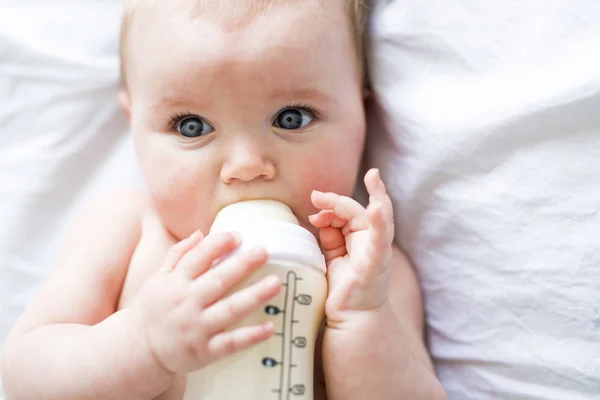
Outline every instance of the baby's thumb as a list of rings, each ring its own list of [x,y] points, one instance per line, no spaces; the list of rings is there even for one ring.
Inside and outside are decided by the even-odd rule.
[[[343,256],[347,254],[345,238],[340,229],[331,227],[327,227],[320,229],[320,239],[321,245],[325,259],[327,263],[335,258]]]

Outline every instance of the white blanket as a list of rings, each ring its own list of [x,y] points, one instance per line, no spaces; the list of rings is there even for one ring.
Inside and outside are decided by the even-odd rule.
[[[417,266],[425,295],[430,345],[439,376],[451,400],[490,399],[590,400],[600,398],[599,362],[600,358],[600,2],[593,0],[448,1],[400,0],[380,8],[376,12],[373,66],[379,127],[372,125],[369,154],[373,165],[380,166],[394,198],[398,222],[397,238]]]
[[[64,229],[74,211],[83,200],[102,191],[138,182],[133,154],[126,135],[126,122],[115,100],[118,77],[118,31],[120,24],[121,1],[85,1],[76,2],[54,1],[22,1],[0,2],[0,345],[15,321],[48,274]]]

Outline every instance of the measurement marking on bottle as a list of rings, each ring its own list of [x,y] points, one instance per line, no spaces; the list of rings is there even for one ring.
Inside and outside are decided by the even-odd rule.
[[[270,358],[266,357],[268,358],[263,358],[262,362],[265,367],[274,367],[278,365],[279,363],[275,360],[272,358]]]
[[[272,393],[278,394],[278,400],[289,400],[291,396],[304,396],[307,387],[303,384],[293,384],[292,371],[298,368],[298,365],[294,363],[293,354],[294,349],[304,349],[307,345],[307,341],[306,337],[300,336],[294,336],[294,324],[298,324],[300,321],[294,318],[296,303],[302,306],[309,306],[312,302],[312,296],[305,294],[297,294],[297,282],[302,280],[295,272],[289,271],[283,284],[284,290],[284,300],[283,309],[273,305],[269,305],[265,307],[265,313],[272,316],[277,316],[281,315],[282,324],[280,332],[276,332],[275,335],[281,338],[281,352],[279,361],[269,357],[263,358],[262,363],[265,367],[269,368],[280,367],[279,388],[273,388]]]
[[[293,339],[292,342],[297,348],[305,348],[307,344],[307,339],[304,337],[300,337],[300,336]]]
[[[288,399],[290,393],[296,395],[302,395],[304,394],[306,389],[305,386],[306,385],[299,384],[297,385],[295,385],[290,388],[288,394]]]
[[[284,312],[284,311],[278,308],[277,306],[270,305],[266,307],[265,308],[265,312],[269,315],[277,315]]]
[[[292,290],[288,287],[288,293],[286,293],[286,303],[289,298],[291,305],[291,311],[290,316],[286,315],[286,326],[289,326],[289,336],[283,340],[284,344],[288,344],[287,349],[286,348],[288,357],[284,359],[287,365],[287,383],[281,388],[288,388],[292,387],[292,370],[291,366],[293,363],[292,357],[293,355],[292,351],[293,347],[291,343],[286,343],[294,336],[293,333],[294,328],[293,326],[295,310],[296,301],[297,283],[297,275],[291,270],[287,275],[287,283],[293,285]],[[290,399],[290,390],[287,393],[286,399]],[[285,308],[287,309],[287,304]]]
[[[305,294],[301,294],[296,298],[297,302],[303,305],[310,305],[312,302],[312,296]]]

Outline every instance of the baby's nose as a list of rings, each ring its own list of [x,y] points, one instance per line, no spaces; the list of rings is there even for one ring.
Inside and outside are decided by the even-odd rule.
[[[271,180],[275,177],[276,171],[274,163],[266,153],[260,146],[249,146],[239,146],[230,152],[221,170],[221,179],[223,183],[228,184],[238,181],[243,182],[250,182],[257,179]]]

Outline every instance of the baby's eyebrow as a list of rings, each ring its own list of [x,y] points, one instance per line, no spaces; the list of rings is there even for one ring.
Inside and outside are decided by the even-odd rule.
[[[336,105],[339,101],[325,92],[314,87],[284,87],[282,88],[275,88],[269,91],[269,96],[271,100],[280,101],[313,101],[322,104]],[[148,106],[150,110],[158,111],[167,107],[174,108],[188,107],[191,103],[198,102],[198,98],[192,99],[174,94],[163,94],[156,97],[153,102]]]
[[[180,96],[174,95],[170,95],[164,94],[166,95],[161,95],[156,97],[149,105],[149,109],[157,111],[162,109],[166,107],[175,108],[179,108],[189,106],[191,100]]]
[[[294,99],[310,101],[315,101],[320,103],[337,104],[337,100],[325,92],[315,87],[289,87],[285,88],[273,89],[270,96],[274,99]]]

